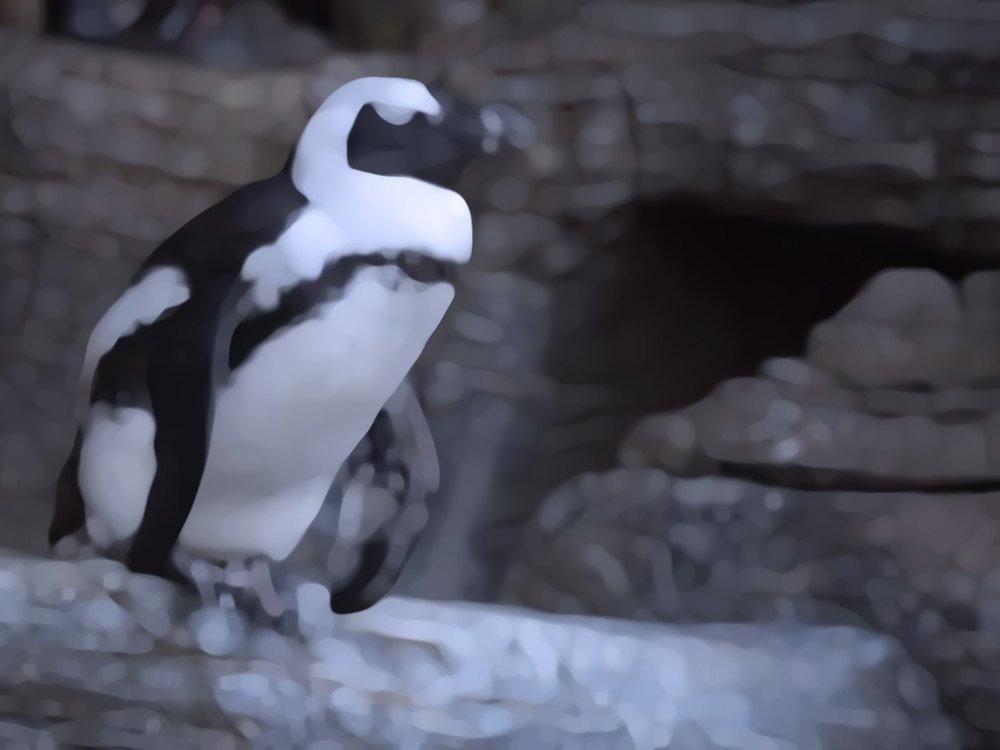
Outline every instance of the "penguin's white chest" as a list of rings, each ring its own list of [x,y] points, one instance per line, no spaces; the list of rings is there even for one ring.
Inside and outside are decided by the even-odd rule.
[[[317,308],[310,317],[271,336],[233,374],[227,386],[217,394],[206,468],[196,499],[178,542],[194,554],[217,559],[230,559],[263,553],[279,561],[291,553],[317,514],[340,467],[367,432],[377,414],[408,373],[450,305],[455,293],[451,284],[416,285],[391,268],[370,268],[359,272],[341,297]],[[155,465],[152,450],[153,431],[134,419],[121,424],[100,414],[87,432],[99,438],[99,445],[84,437],[98,455],[90,457],[91,474],[104,474],[120,460],[134,461],[141,476],[126,484],[111,477],[103,484],[126,492],[112,492],[95,480],[87,482],[94,491],[85,493],[89,514],[116,539],[126,538],[138,528]],[[123,446],[136,455],[121,453]]]
[[[350,417],[357,409],[367,413],[375,402],[381,407],[411,368],[452,301],[455,292],[449,283],[419,288],[411,282],[403,289],[394,291],[385,285],[399,277],[395,268],[371,268],[360,273],[342,298],[319,306],[311,316],[278,333],[255,350],[218,397],[215,429],[229,440],[228,430],[267,435],[280,425],[297,434],[309,434],[307,428],[314,424],[336,431],[336,423]],[[269,446],[267,453],[271,455],[275,446]]]
[[[446,283],[419,288],[407,279],[394,291],[399,272],[391,267],[361,271],[341,299],[320,306],[313,316],[281,332],[260,346],[234,375],[230,384],[218,394],[206,470],[195,505],[180,537],[181,544],[196,552],[223,557],[261,552],[279,560],[290,554],[317,514],[339,468],[366,433],[377,414],[409,372],[452,301],[455,289]]]

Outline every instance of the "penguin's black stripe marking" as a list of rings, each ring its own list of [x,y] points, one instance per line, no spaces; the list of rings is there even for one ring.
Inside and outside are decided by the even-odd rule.
[[[132,333],[117,340],[112,348],[101,357],[94,375],[90,397],[90,404],[105,403],[115,407],[131,407],[151,409],[147,383],[150,357],[153,348],[155,335],[163,319],[162,317],[152,324],[140,327]]]
[[[445,282],[450,280],[454,265],[414,251],[405,251],[391,258],[381,253],[355,254],[344,256],[328,263],[316,279],[305,281],[282,293],[278,305],[274,309],[252,314],[238,325],[233,335],[228,358],[229,370],[235,370],[243,364],[254,350],[276,333],[309,317],[319,304],[336,300],[361,268],[393,265],[415,281],[423,283]]]
[[[127,558],[127,565],[133,572],[153,574],[179,580],[170,555],[195,502],[206,464],[213,414],[214,367],[217,360],[217,341],[226,339],[225,327],[230,324],[229,308],[242,289],[237,279],[220,279],[206,286],[199,297],[180,307],[151,329],[156,344],[147,360],[148,393],[156,429],[154,444],[157,466],[141,523],[134,536]]]

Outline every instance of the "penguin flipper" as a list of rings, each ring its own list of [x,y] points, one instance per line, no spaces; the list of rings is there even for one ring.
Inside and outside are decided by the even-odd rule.
[[[157,322],[157,340],[151,351],[147,382],[149,399],[156,427],[154,447],[157,463],[142,519],[130,545],[125,564],[134,572],[156,575],[190,587],[192,581],[177,569],[171,554],[194,504],[206,465],[214,405],[213,392],[216,385],[220,359],[228,349],[228,338],[233,326],[232,286],[221,282],[178,308],[169,316]]]
[[[357,460],[375,467],[375,483],[391,484],[390,478],[398,474],[402,479],[402,485],[390,490],[396,503],[395,513],[372,535],[363,542],[351,575],[343,584],[331,587],[330,607],[336,614],[347,614],[364,610],[374,605],[397,584],[427,518],[426,500],[439,486],[439,464],[430,431],[415,393],[405,380],[394,395],[377,416],[365,439],[364,448]],[[409,445],[410,451],[403,450],[404,444]]]
[[[84,527],[86,520],[86,514],[84,502],[78,482],[78,474],[82,441],[82,430],[77,430],[70,453],[58,477],[55,494],[55,505],[48,531],[48,541],[50,546],[54,546],[62,539],[75,533]]]

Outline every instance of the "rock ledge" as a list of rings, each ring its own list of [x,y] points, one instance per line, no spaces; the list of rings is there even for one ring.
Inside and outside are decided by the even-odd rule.
[[[932,684],[892,640],[856,629],[745,625],[665,626],[586,617],[556,617],[508,607],[388,598],[370,611],[337,619],[324,610],[325,590],[313,583],[298,589],[300,611],[309,634],[304,644],[250,629],[234,615],[220,610],[190,610],[170,587],[101,559],[71,563],[0,553],[0,717],[0,746],[7,748],[103,747],[156,748],[491,748],[835,748],[954,748],[953,731],[939,714]]]

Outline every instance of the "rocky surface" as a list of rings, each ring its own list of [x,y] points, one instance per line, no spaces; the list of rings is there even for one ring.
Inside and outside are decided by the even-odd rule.
[[[1000,396],[995,387],[1000,370],[1000,317],[997,312],[1000,276],[993,272],[970,275],[959,287],[927,270],[894,270],[875,277],[856,298],[831,319],[815,326],[805,358],[768,360],[758,376],[728,380],[701,402],[674,412],[646,417],[636,425],[621,447],[621,461],[630,466],[653,465],[684,473],[703,473],[724,467],[740,469],[755,467],[758,476],[781,482],[846,485],[870,488],[971,486],[1000,482]]]
[[[996,81],[987,71],[1000,14],[976,1],[935,4],[907,0],[839,1],[827,3],[572,2],[529,14],[547,33],[516,41],[498,32],[477,59],[492,70],[491,90],[536,106],[541,112],[558,100],[562,112],[547,114],[556,127],[567,128],[573,150],[560,158],[563,193],[540,189],[537,206],[549,201],[574,214],[591,215],[635,196],[682,188],[755,204],[777,204],[781,211],[828,221],[861,221],[922,227],[939,226],[946,241],[991,247],[996,229],[991,187],[995,179]],[[485,14],[479,25],[487,29],[495,18]],[[518,15],[503,3],[498,14]]]
[[[528,13],[517,3],[487,4],[478,0],[450,0],[423,14],[416,58],[358,54],[280,71],[190,74],[172,64],[37,42],[13,32],[3,32],[10,86],[18,92],[17,140],[30,148],[107,157],[119,167],[153,165],[187,178],[199,173],[213,180],[242,180],[256,165],[251,153],[266,139],[285,147],[301,124],[301,108],[339,76],[371,66],[403,68],[422,76],[436,75],[451,59],[446,75],[467,93],[519,103],[543,126],[544,139],[526,168],[480,196],[504,212],[529,208],[540,215],[593,218],[640,196],[681,189],[827,220],[941,228],[945,241],[990,248],[998,215],[990,196],[996,178],[997,82],[988,71],[1000,15],[973,0],[932,7],[916,0],[845,1],[769,7],[760,3],[636,3],[574,2]],[[178,138],[171,147],[191,151],[190,157],[162,160],[156,156],[150,127],[176,127]],[[203,149],[213,120],[239,134],[225,149]],[[175,93],[202,107],[198,118],[181,117]],[[70,116],[57,128],[50,117],[66,107]],[[53,170],[71,173],[73,163],[50,160]],[[42,127],[28,128],[34,116],[47,120]],[[119,106],[134,86],[133,105]],[[220,94],[211,105],[205,99],[210,90]]]
[[[934,677],[948,708],[966,721],[968,747],[994,747],[999,738],[1000,692],[995,679],[1000,651],[1000,493],[954,496],[909,494],[794,491],[722,478],[676,479],[658,469],[623,469],[604,474],[587,474],[565,484],[548,498],[523,537],[522,557],[506,577],[502,598],[548,611],[586,613],[660,622],[804,622],[868,627],[894,635]]]
[[[391,597],[365,613],[335,619],[325,607],[325,591],[316,584],[301,584],[297,599],[308,636],[303,643],[248,629],[236,616],[219,609],[188,612],[167,584],[127,573],[110,561],[44,561],[5,553],[0,558],[0,734],[4,748],[356,748],[635,748],[812,747],[955,748],[955,734],[937,711],[933,685],[891,640],[849,628],[724,626],[668,627],[589,618],[557,618],[499,606],[447,604]]]
[[[1000,670],[1000,481],[997,376],[997,274],[983,272],[956,285],[927,270],[898,270],[878,275],[834,317],[815,326],[804,358],[768,359],[754,377],[728,379],[692,406],[640,418],[620,446],[621,469],[570,479],[546,499],[521,538],[518,560],[505,579],[501,599],[550,611],[584,613],[663,622],[804,622],[869,627],[897,638],[933,677],[950,712],[965,724],[965,747],[996,747],[1000,741],[1000,687],[993,676]]]

